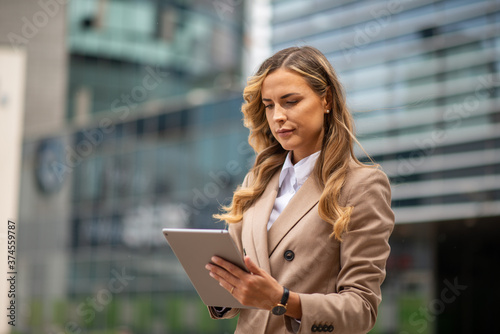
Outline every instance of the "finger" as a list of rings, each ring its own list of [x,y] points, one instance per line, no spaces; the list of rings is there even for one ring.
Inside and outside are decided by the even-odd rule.
[[[216,256],[215,256],[211,258],[211,259],[214,264],[224,269],[232,275],[238,279],[242,277],[246,274],[242,269],[228,261]]]
[[[236,285],[238,283],[239,279],[225,269],[217,265],[213,264],[208,264],[204,267],[210,271],[209,275],[220,282],[225,281],[232,285]]]
[[[236,285],[232,283],[230,283],[222,277],[218,275],[217,274],[217,273],[210,271],[209,274],[211,277],[218,281],[219,285],[225,289],[229,292],[234,296],[236,288]],[[209,264],[205,267],[208,269]],[[217,267],[215,266],[211,265],[213,266],[211,267]],[[218,268],[221,270],[224,270],[222,269]]]
[[[226,281],[220,281],[219,284],[225,289],[229,292],[231,292],[232,289],[234,294],[234,290],[233,287],[236,288],[234,287],[236,286],[232,285]]]
[[[214,275],[210,275],[213,277],[217,280],[218,280],[220,286],[221,286],[229,292],[231,292],[232,289],[234,294],[234,288],[236,287],[222,278],[222,277]]]
[[[216,273],[216,272],[211,271],[210,270],[209,275],[216,280],[221,284],[223,283],[221,282],[226,282],[226,280],[221,276]]]

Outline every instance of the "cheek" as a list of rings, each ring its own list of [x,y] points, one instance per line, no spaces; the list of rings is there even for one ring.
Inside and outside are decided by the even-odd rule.
[[[272,111],[271,111],[267,109],[265,109],[265,116],[268,124],[272,124],[273,122],[273,116]]]
[[[273,136],[275,137],[274,129],[275,129],[273,118],[271,114],[272,113],[266,112],[266,120],[269,128]]]
[[[309,140],[316,141],[321,139],[324,134],[323,121],[316,120],[313,122],[311,122],[308,130],[309,136]]]
[[[316,135],[323,130],[324,124],[324,118],[323,113],[318,113],[309,118],[310,119],[306,121],[306,125],[310,133]]]
[[[271,116],[270,112],[266,112],[265,114],[266,118],[268,124],[271,124],[272,120],[272,116]]]

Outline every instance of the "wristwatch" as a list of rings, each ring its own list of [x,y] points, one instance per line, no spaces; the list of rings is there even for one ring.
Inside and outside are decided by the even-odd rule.
[[[289,296],[289,290],[285,287],[283,287],[284,290],[282,298],[280,302],[272,308],[271,313],[278,316],[285,314],[287,310],[287,303]]]

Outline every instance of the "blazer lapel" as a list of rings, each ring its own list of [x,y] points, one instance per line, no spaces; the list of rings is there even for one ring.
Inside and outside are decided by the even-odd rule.
[[[320,187],[317,183],[313,175],[311,175],[293,197],[271,227],[268,234],[268,244],[266,248],[270,257],[271,255],[279,243],[292,228],[299,222],[301,218],[313,208],[319,201],[322,191]]]
[[[253,242],[259,266],[267,272],[270,273],[270,268],[268,248],[268,239],[267,224],[274,205],[275,200],[277,195],[280,171],[278,171],[271,179],[264,192],[257,200],[252,209],[253,210],[251,220]]]

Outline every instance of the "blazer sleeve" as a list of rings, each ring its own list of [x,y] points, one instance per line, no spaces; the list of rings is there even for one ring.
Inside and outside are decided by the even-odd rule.
[[[367,333],[375,324],[378,306],[381,301],[381,285],[385,277],[385,271],[386,261],[390,253],[389,238],[394,226],[394,215],[390,206],[391,202],[390,185],[387,177],[382,171],[372,168],[361,167],[351,170],[351,174],[346,181],[341,199],[348,206],[354,207],[348,229],[344,234],[340,246],[340,270],[337,277],[336,293],[327,294],[299,294],[303,315],[301,319],[300,333],[310,333],[314,326],[327,325],[336,333]],[[292,319],[288,318],[286,322],[289,329]]]
[[[241,309],[235,308],[234,309],[228,308],[222,308],[222,309],[209,306],[208,308],[211,319],[225,319],[232,318],[238,315]],[[240,250],[241,250],[241,222],[233,224],[230,224],[228,228],[230,234]],[[249,182],[250,172],[245,177],[243,182],[241,188],[247,187]]]

